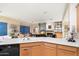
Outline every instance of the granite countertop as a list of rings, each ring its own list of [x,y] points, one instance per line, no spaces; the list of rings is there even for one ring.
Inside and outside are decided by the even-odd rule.
[[[79,39],[74,39],[77,41],[75,42],[69,42],[65,39],[67,38],[57,38],[45,37],[29,37],[27,38],[20,38],[8,39],[0,40],[0,45],[2,45],[15,44],[25,43],[36,42],[45,42],[58,44],[70,46],[77,47],[79,47]]]

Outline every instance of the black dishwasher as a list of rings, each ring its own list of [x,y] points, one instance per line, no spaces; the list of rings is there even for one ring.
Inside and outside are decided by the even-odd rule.
[[[19,44],[11,44],[9,45],[0,45],[0,56],[19,56]]]

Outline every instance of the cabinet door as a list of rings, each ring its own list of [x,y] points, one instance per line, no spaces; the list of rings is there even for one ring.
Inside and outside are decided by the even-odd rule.
[[[56,56],[56,48],[47,46],[45,46],[44,49],[44,56]]]
[[[60,56],[76,56],[77,54],[77,52],[70,51],[59,49],[57,51],[57,55]]]
[[[62,32],[56,32],[56,37],[58,38],[62,38]]]
[[[21,48],[20,51],[20,56],[31,56],[31,48],[25,47],[26,48]]]
[[[79,47],[77,52],[78,54],[79,57]]]
[[[58,45],[57,48],[57,55],[60,56],[76,56],[77,54],[77,48],[68,46],[60,45]]]
[[[31,55],[34,56],[42,56],[41,52],[42,54],[41,45],[36,45],[38,46],[32,46],[32,50]]]

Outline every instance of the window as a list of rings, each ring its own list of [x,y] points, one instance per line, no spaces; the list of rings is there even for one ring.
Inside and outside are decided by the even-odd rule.
[[[20,26],[20,31],[23,35],[24,34],[30,33],[30,27],[26,26]]]
[[[0,22],[0,36],[2,36],[7,35],[7,23]]]

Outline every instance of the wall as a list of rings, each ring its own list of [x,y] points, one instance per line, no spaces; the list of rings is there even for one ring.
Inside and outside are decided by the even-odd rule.
[[[8,36],[10,33],[10,27],[9,29],[10,24],[14,24],[18,26],[18,31],[19,29],[19,22],[14,19],[4,16],[0,16],[0,22],[4,22],[8,23]]]
[[[27,22],[20,21],[6,16],[0,16],[0,22],[4,22],[8,23],[8,36],[10,34],[11,28],[10,30],[10,25],[13,24],[17,26],[17,30],[19,31],[20,27],[20,25],[29,26]]]
[[[75,32],[77,32],[77,22],[76,24],[77,20],[77,13],[76,15],[77,10],[76,5],[77,7],[77,3],[71,3],[70,6],[70,11],[69,13],[70,17],[69,16],[70,23],[70,33],[72,31],[72,27],[76,28],[75,29]]]
[[[78,5],[76,3],[72,3],[68,5],[67,9],[66,9],[66,12],[65,12],[64,18],[63,18],[63,37],[66,37],[67,34],[70,34],[72,32],[72,29],[74,32],[77,32],[77,15],[76,15],[76,6]],[[69,31],[67,31],[65,32],[65,29],[64,29],[65,28],[65,25],[68,25],[69,28]],[[73,29],[74,29],[74,30]]]
[[[70,24],[69,23],[69,14],[70,8],[69,10],[69,5],[67,5],[66,8],[65,12],[62,23],[63,24],[62,27],[63,37],[67,37],[69,32],[68,28]]]

